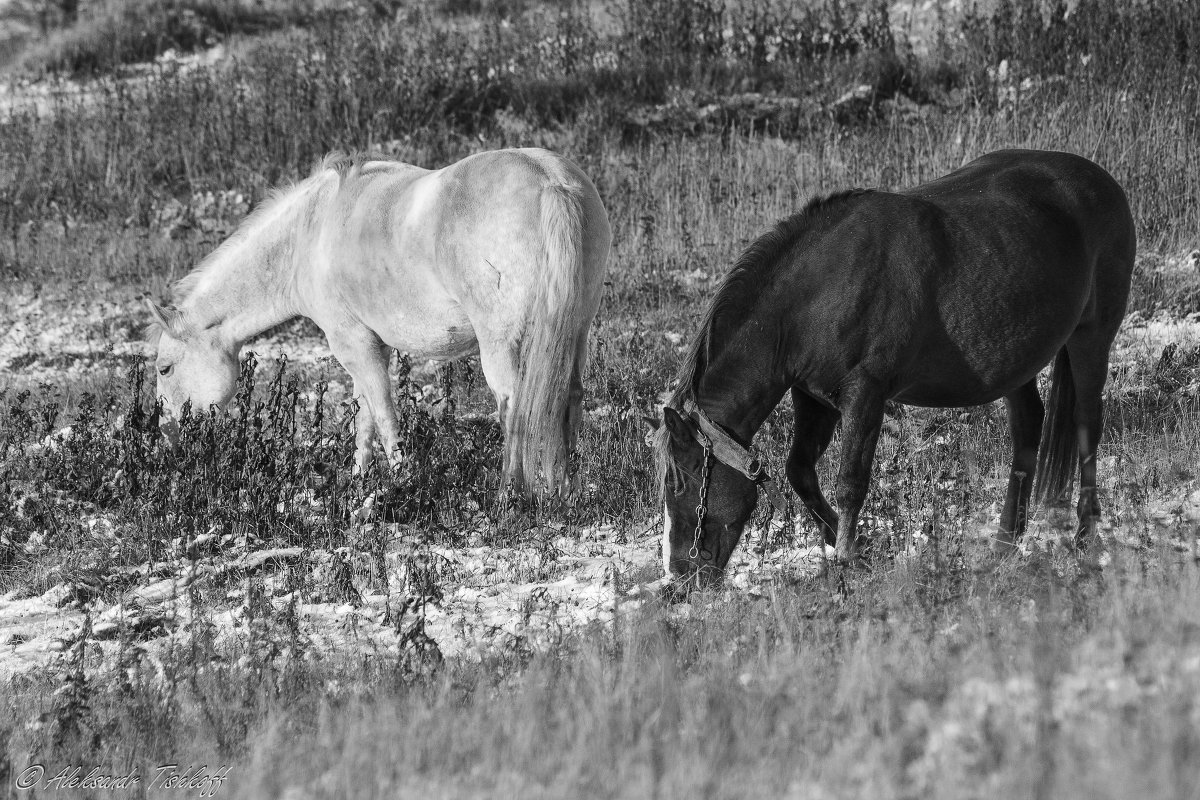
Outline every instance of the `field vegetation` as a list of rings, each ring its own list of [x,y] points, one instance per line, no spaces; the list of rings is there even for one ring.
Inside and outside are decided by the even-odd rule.
[[[173,763],[230,767],[217,796],[256,797],[1196,797],[1200,781],[1200,483],[1200,8],[1194,0],[920,3],[673,0],[549,3],[520,0],[306,2],[95,0],[55,11],[9,63],[0,124],[0,613],[37,599],[79,620],[35,665],[0,658],[0,784],[9,792],[28,765],[96,765],[113,775]],[[1085,559],[1061,545],[1072,514],[1041,508],[1022,555],[996,564],[985,556],[1010,458],[1002,406],[960,410],[897,409],[888,419],[864,523],[883,544],[869,572],[846,573],[786,560],[813,543],[808,519],[759,521],[733,586],[667,607],[639,588],[655,577],[659,504],[641,416],[652,415],[712,289],[746,242],[814,195],[853,186],[907,187],[1003,146],[1072,150],[1100,162],[1126,187],[1138,225],[1139,258],[1126,328],[1114,354],[1100,467],[1105,543]],[[532,144],[563,152],[592,176],[614,222],[610,284],[596,322],[578,464],[582,493],[569,509],[497,502],[500,432],[477,364],[395,364],[407,463],[397,473],[351,479],[353,405],[340,370],[323,358],[245,362],[235,417],[191,415],[177,452],[162,447],[140,346],[141,296],[160,298],[277,183],[300,178],[329,150],[365,151],[433,167],[483,149]],[[433,610],[487,582],[445,553],[517,553],[512,583],[545,588],[522,597],[519,632],[452,653]],[[581,625],[544,597],[574,564],[564,541],[600,542],[647,555],[587,574],[608,600],[605,614]],[[781,474],[792,412],[781,406],[760,435],[771,467]],[[313,631],[306,609],[339,608],[341,647]],[[312,348],[313,328],[296,322],[277,335]],[[58,329],[100,342],[85,353],[55,337]],[[28,633],[3,633],[0,650],[24,652]],[[383,638],[356,632],[369,611]]]

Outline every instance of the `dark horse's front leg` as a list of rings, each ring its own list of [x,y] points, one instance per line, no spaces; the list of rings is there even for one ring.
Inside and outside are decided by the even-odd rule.
[[[835,496],[840,516],[836,544],[837,560],[847,563],[854,562],[858,555],[858,541],[856,537],[856,525],[858,516],[867,494],[877,442],[884,414],[885,395],[880,382],[863,374],[850,376],[843,385],[839,404],[842,417],[842,442],[838,484]]]
[[[1026,526],[1030,499],[1036,472],[1039,441],[1045,414],[1045,410],[1034,378],[1004,398],[1008,413],[1013,450],[1009,482],[1005,502],[1001,516],[999,533],[992,546],[997,552],[1011,549],[1024,531]]]
[[[816,469],[816,464],[827,448],[840,417],[837,411],[821,403],[802,391],[794,388],[792,394],[795,416],[795,431],[786,473],[790,483],[812,515],[820,530],[826,544],[835,545],[839,520],[821,490]]]

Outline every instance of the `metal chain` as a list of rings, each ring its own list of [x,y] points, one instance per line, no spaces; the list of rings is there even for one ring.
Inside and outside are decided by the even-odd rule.
[[[699,556],[699,545],[703,532],[703,523],[707,510],[707,494],[709,478],[709,471],[712,448],[711,443],[707,436],[703,436],[701,442],[703,449],[703,456],[701,474],[701,483],[699,493],[699,499],[696,509],[697,521],[692,546],[689,552],[689,559],[694,560]]]

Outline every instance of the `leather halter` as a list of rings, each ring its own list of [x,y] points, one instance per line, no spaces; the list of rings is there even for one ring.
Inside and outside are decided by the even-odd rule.
[[[703,445],[705,436],[711,443],[711,451],[714,458],[737,471],[760,487],[775,510],[783,513],[787,508],[782,494],[756,454],[752,447],[748,449],[742,446],[712,420],[691,398],[684,402],[683,409],[696,422],[696,429],[693,433],[694,438]]]

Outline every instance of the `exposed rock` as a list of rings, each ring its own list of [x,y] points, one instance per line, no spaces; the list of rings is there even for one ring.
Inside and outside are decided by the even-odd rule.
[[[1019,61],[1004,59],[997,66],[988,68],[987,73],[998,108],[1009,112],[1021,104],[1036,100],[1043,103],[1064,97],[1068,86],[1067,78],[1063,75],[1051,75],[1047,76],[1026,74],[1023,66]]]
[[[835,121],[843,125],[850,125],[859,124],[873,120],[879,116],[878,93],[875,87],[869,84],[861,84],[841,95],[831,106],[830,111]]]
[[[878,105],[879,111],[881,117],[903,123],[924,118],[937,107],[927,104],[921,104],[906,95],[898,94],[892,98],[880,101]]]
[[[667,133],[693,133],[732,130],[747,132],[766,132],[779,136],[794,136],[807,129],[810,121],[820,110],[817,104],[807,99],[755,92],[744,92],[718,97],[705,97],[690,93],[682,93],[665,104],[632,108],[624,117],[626,135],[635,135],[648,132]]]

